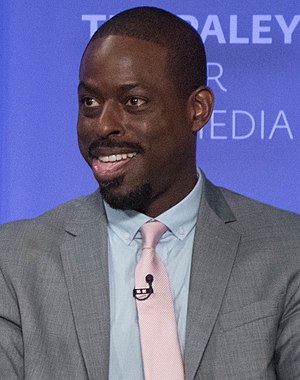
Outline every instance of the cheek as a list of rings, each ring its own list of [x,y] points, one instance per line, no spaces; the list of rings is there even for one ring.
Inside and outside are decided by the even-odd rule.
[[[90,144],[91,140],[91,137],[90,130],[87,125],[78,118],[77,129],[77,136],[79,149],[84,158],[87,160],[88,156],[88,148]]]
[[[163,156],[166,151],[174,153],[177,149],[181,149],[182,145],[187,141],[187,135],[183,124],[173,118],[169,118],[167,119],[162,119],[157,122],[155,126],[152,130],[151,139],[149,135],[149,141],[152,141],[151,148],[156,151],[159,151]]]
[[[94,137],[96,129],[95,121],[96,120],[90,119],[79,114],[77,122],[77,132],[78,140],[83,144],[90,140]]]

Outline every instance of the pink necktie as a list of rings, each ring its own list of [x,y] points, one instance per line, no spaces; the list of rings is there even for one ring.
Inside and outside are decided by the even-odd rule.
[[[145,380],[184,380],[184,373],[182,359],[178,340],[176,323],[173,302],[167,273],[165,268],[159,257],[156,255],[155,248],[158,242],[167,229],[165,225],[157,221],[146,223],[140,228],[143,239],[143,248],[141,258],[137,265],[135,275],[135,295],[138,312],[138,316]]]

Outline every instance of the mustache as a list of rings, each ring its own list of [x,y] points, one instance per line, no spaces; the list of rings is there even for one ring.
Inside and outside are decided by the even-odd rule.
[[[111,139],[105,138],[106,139],[100,138],[93,140],[89,146],[88,151],[88,152],[90,156],[94,156],[98,149],[103,148],[103,147],[108,148],[126,148],[130,149],[139,153],[143,153],[144,151],[140,144],[132,142],[122,141],[122,142]]]

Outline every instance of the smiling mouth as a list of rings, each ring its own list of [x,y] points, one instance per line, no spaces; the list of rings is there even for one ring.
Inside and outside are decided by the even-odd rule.
[[[137,152],[131,152],[127,153],[119,153],[107,155],[100,155],[92,159],[91,165],[95,178],[101,182],[105,181],[109,181],[113,179],[122,174],[120,171],[125,165],[137,155]]]
[[[129,153],[115,154],[104,156],[100,156],[99,155],[98,160],[105,163],[108,162],[114,162],[131,159],[132,158],[135,156],[136,156],[137,152],[133,152]]]

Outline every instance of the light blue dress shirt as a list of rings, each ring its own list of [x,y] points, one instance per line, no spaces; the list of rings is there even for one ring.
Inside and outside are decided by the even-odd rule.
[[[132,210],[128,211],[116,210],[105,204],[108,221],[108,233],[109,249],[108,253],[110,292],[110,321],[111,325],[110,346],[109,380],[140,380],[144,378],[137,317],[136,302],[132,294],[134,283],[135,268],[141,254],[142,240],[139,230],[142,225],[152,219],[145,215]],[[164,264],[168,273],[174,304],[179,340],[182,353],[184,353],[187,307],[191,260],[195,229],[201,194],[201,175],[198,171],[198,181],[194,188],[181,202],[154,219],[165,224],[169,229],[163,236],[157,246],[156,250]]]

